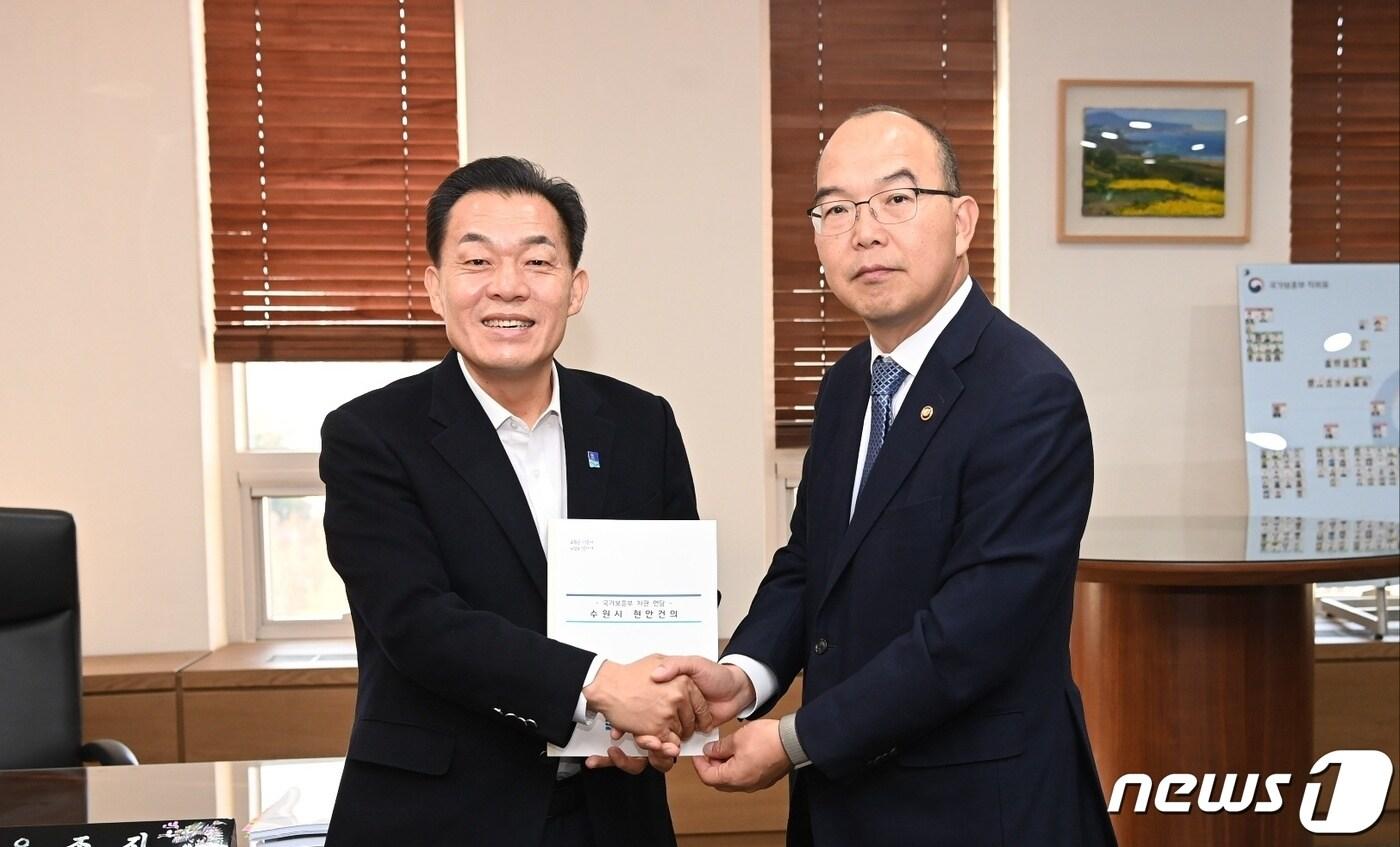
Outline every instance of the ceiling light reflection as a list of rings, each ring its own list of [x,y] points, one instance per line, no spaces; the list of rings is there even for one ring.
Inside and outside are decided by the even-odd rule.
[[[1276,433],[1264,432],[1254,433],[1246,431],[1245,436],[1246,442],[1270,451],[1280,451],[1287,448],[1287,442],[1284,437]]]
[[[1342,351],[1351,345],[1354,336],[1349,332],[1340,332],[1332,335],[1325,339],[1323,343],[1323,347],[1326,352],[1333,353]]]

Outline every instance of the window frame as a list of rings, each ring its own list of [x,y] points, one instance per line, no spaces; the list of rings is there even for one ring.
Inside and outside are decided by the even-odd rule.
[[[265,640],[352,637],[353,630],[348,613],[339,620],[301,621],[274,621],[268,617],[261,497],[324,496],[325,487],[319,476],[319,452],[297,451],[248,451],[246,384],[243,363],[218,363],[218,374],[220,455],[222,463],[223,523],[226,573],[225,578],[227,624],[230,642]]]

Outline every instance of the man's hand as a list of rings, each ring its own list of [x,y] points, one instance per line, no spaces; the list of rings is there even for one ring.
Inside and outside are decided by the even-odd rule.
[[[666,657],[652,672],[651,679],[657,682],[667,682],[678,677],[689,677],[707,701],[709,713],[703,718],[697,715],[697,730],[708,731],[733,718],[754,703],[756,697],[754,687],[747,674],[737,666],[720,664],[699,656]],[[651,752],[660,752],[670,749],[664,745],[664,739],[656,736],[639,734],[634,738],[638,747]]]
[[[699,656],[664,657],[652,671],[651,678],[655,683],[668,682],[679,676],[689,676],[708,702],[708,720],[697,721],[697,729],[709,730],[733,718],[754,703],[756,696],[754,687],[747,674],[737,666],[717,663]]]
[[[698,723],[705,726],[709,720],[709,706],[703,693],[688,677],[675,678],[663,683],[653,682],[652,672],[662,660],[661,656],[653,655],[629,664],[620,664],[605,660],[594,681],[582,691],[589,708],[605,715],[613,727],[635,735],[662,736],[673,734],[683,739],[690,736]]]
[[[791,770],[791,763],[782,745],[777,720],[760,720],[747,723],[736,733],[705,745],[705,756],[694,758],[694,766],[701,781],[722,791],[737,791],[752,792],[768,788]]]
[[[663,773],[667,772],[676,764],[676,758],[662,753],[650,753],[644,757],[632,757],[625,754],[618,746],[608,747],[608,756],[590,756],[585,759],[584,766],[591,769],[614,767],[633,775],[641,773],[649,763],[655,769]]]

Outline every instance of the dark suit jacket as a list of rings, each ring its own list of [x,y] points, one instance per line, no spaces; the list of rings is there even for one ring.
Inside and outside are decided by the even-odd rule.
[[[870,347],[862,342],[834,365],[823,381],[788,544],[779,551],[727,650],[762,661],[775,671],[783,690],[805,669],[803,704],[796,718],[797,737],[814,764],[794,775],[795,804],[808,807],[818,845],[1013,845],[1017,847],[1086,847],[1113,841],[1088,743],[1079,693],[1071,678],[1068,641],[1079,542],[1087,519],[1092,486],[1092,446],[1083,402],[1070,373],[1047,347],[992,306],[976,285],[936,342],[905,397],[853,515],[849,514],[859,442],[870,384]]]
[[[454,352],[435,367],[352,400],[326,417],[320,469],[327,491],[325,526],[330,561],[346,584],[358,649],[359,683],[355,720],[330,830],[330,845],[538,845],[555,779],[556,760],[545,757],[545,741],[565,745],[574,730],[573,711],[593,654],[544,637],[546,560],[527,501],[496,432],[467,385]],[[558,367],[570,518],[696,518],[696,502],[687,457],[670,408],[664,400],[611,378]],[[580,773],[599,844],[674,845],[662,774],[649,770],[637,777],[609,770]],[[598,453],[602,467],[589,468],[587,451]]]

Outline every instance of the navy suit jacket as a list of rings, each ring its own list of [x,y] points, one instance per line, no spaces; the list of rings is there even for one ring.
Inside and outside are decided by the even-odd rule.
[[[538,845],[555,781],[556,760],[545,757],[545,743],[566,744],[573,731],[576,700],[594,654],[545,637],[546,558],[525,497],[504,448],[451,353],[437,367],[363,395],[328,415],[322,430],[321,475],[326,485],[325,530],[330,561],[345,582],[357,641],[359,681],[354,725],[330,829],[329,845]],[[580,518],[695,519],[697,502],[680,432],[666,401],[611,378],[558,366],[569,517]],[[649,770],[636,777],[610,769],[579,774],[599,844],[675,845],[662,774]],[[597,453],[601,467],[590,467],[588,452]]]
[[[794,832],[808,810],[815,844],[1083,847],[1114,842],[1087,737],[1079,693],[1071,678],[1068,641],[1079,543],[1087,520],[1092,488],[1092,446],[1083,400],[1069,371],[1046,346],[991,305],[976,286],[935,343],[909,389],[852,515],[850,505],[870,380],[870,343],[858,344],[831,368],[821,388],[788,543],[777,552],[748,614],[729,643],[728,652],[750,656],[775,670],[781,691],[805,671],[796,735],[814,765],[794,773]]]

